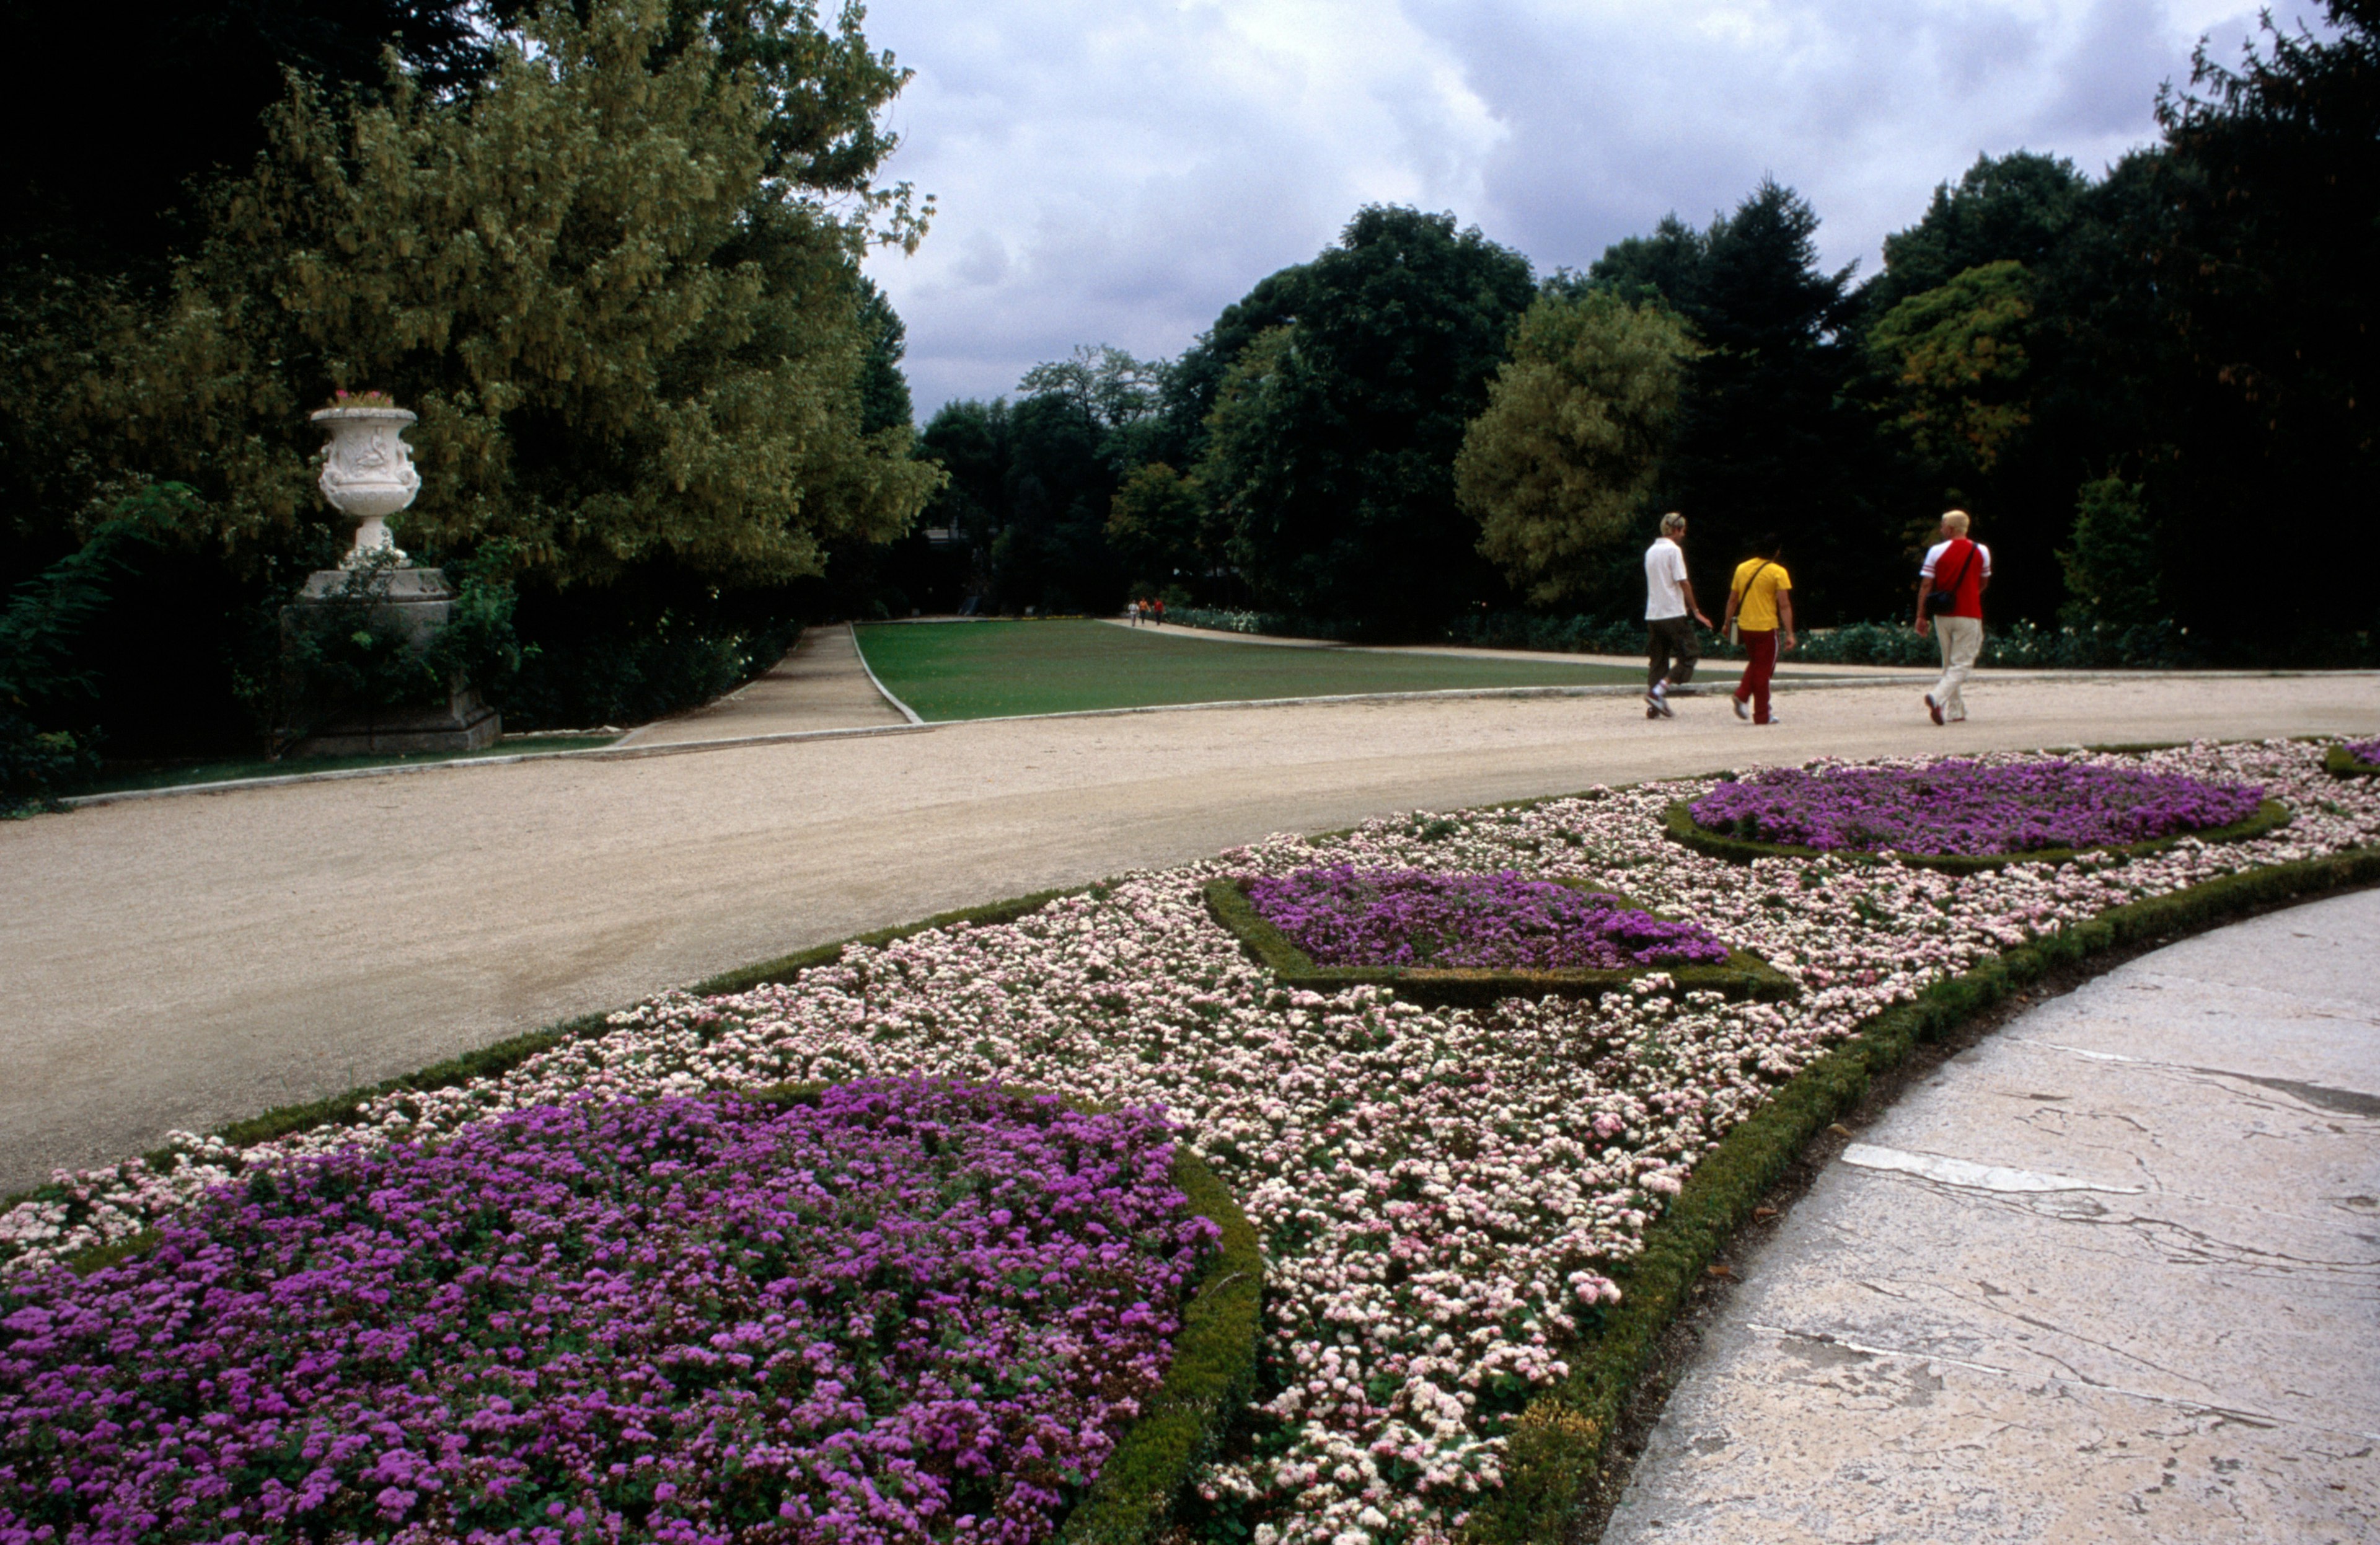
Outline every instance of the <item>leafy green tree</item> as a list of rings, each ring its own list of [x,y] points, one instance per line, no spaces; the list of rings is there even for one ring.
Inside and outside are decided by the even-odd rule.
[[[2086,481],[2080,491],[2071,546],[2058,554],[2070,598],[2062,620],[2080,627],[2103,626],[2123,628],[2164,621],[2168,614],[2163,596],[2158,539],[2146,512],[2143,484],[2112,476]]]
[[[1948,284],[1963,272],[2010,261],[2036,271],[2059,252],[2075,223],[2083,217],[2090,183],[2070,160],[2022,151],[1999,157],[1980,156],[1955,184],[1938,184],[1925,214],[1914,225],[1887,237],[1883,244],[1884,270],[1863,291],[1862,299],[1875,315],[1881,315],[1905,300]]]
[[[402,526],[407,538],[444,552],[499,538],[516,544],[528,571],[551,584],[607,583],[658,562],[732,584],[771,584],[818,571],[825,541],[897,533],[931,491],[933,469],[910,458],[905,423],[863,432],[862,374],[869,346],[854,265],[865,241],[917,235],[902,191],[872,189],[844,154],[867,134],[785,118],[812,103],[792,43],[748,48],[714,42],[712,30],[759,18],[832,57],[870,57],[854,30],[825,38],[807,6],[746,6],[705,12],[627,0],[576,17],[553,8],[496,43],[491,70],[472,95],[441,100],[399,74],[379,102],[341,109],[303,81],[272,117],[272,155],[219,194],[208,240],[181,272],[171,313],[152,325],[128,315],[110,375],[83,383],[83,432],[150,472],[183,476],[208,493],[216,538],[233,551],[286,541],[315,517],[307,409],[329,386],[383,388],[412,407],[425,492]],[[868,117],[903,79],[884,59],[864,79]]]
[[[1610,549],[1626,538],[1654,480],[1678,407],[1693,342],[1676,316],[1655,305],[1632,306],[1607,289],[1573,296],[1548,289],[1524,314],[1512,340],[1512,358],[1500,368],[1485,410],[1469,424],[1455,467],[1458,494],[1481,523],[1480,549],[1532,602],[1549,602],[1584,591],[1607,566]]]
[[[1117,554],[1135,590],[1160,590],[1174,583],[1176,574],[1195,581],[1214,565],[1217,533],[1210,529],[1206,501],[1196,485],[1162,462],[1149,462],[1125,475],[1111,500],[1106,529],[1110,546]]]
[[[1867,335],[1868,346],[1899,390],[1898,423],[1928,457],[1987,474],[2032,419],[2022,393],[2029,362],[2025,342],[2034,310],[2030,273],[2014,260],[2003,260],[1963,271],[1946,283],[1901,301],[1876,322]]]
[[[1682,316],[1706,351],[1694,359],[1653,502],[1690,518],[1689,566],[1696,573],[1723,573],[1767,530],[1784,536],[1795,581],[1797,615],[1816,626],[1888,614],[1904,602],[1907,588],[1903,528],[1913,507],[1909,472],[1875,433],[1873,420],[1852,389],[1864,359],[1849,329],[1855,309],[1848,290],[1852,269],[1824,272],[1815,260],[1816,214],[1801,196],[1769,179],[1702,232],[1667,219],[1652,237],[1616,244],[1589,271],[1584,284],[1611,286],[1623,295],[1657,294]],[[1597,600],[1598,609],[1621,607],[1642,575],[1622,569]],[[1649,541],[1649,521],[1635,534]]]
[[[2380,566],[2380,526],[2365,517],[2380,469],[2380,298],[2371,279],[2380,264],[2380,0],[2332,0],[2323,7],[2334,35],[2283,31],[2267,15],[2264,45],[2228,68],[2200,47],[2190,88],[2161,98],[2167,152],[2152,165],[2152,189],[2127,237],[2146,258],[2180,359],[2156,410],[2155,439],[2169,448],[2146,468],[2149,500],[2169,541],[2190,560],[2168,569],[2169,599],[2192,632],[2289,650],[2298,659],[2310,648],[2371,651],[2380,640],[2380,593],[2365,583],[2317,601],[2288,586],[2240,586],[2219,556],[2239,543],[2243,511],[2279,511],[2320,522],[2324,567],[2359,577]]]
[[[1243,327],[1265,311],[1288,317],[1254,331],[1219,380],[1197,477],[1232,533],[1231,555],[1264,604],[1377,628],[1403,631],[1440,621],[1496,588],[1475,548],[1477,526],[1456,505],[1452,466],[1466,423],[1480,410],[1512,324],[1528,307],[1534,289],[1526,260],[1444,215],[1376,205],[1358,213],[1337,245],[1272,288],[1268,303],[1243,302]]]

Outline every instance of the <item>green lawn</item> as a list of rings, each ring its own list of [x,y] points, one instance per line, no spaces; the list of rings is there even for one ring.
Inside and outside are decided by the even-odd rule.
[[[406,755],[285,758],[277,761],[258,758],[104,769],[97,778],[66,792],[75,795],[122,792],[253,778],[271,777],[339,770],[436,762],[465,759],[595,748],[611,744],[613,736],[527,736],[504,739],[478,750]]]
[[[1010,621],[863,627],[857,631],[867,661],[887,687],[929,722],[1096,709],[1365,693],[1567,685],[1642,685],[1642,668],[1320,649],[1299,649],[1163,636],[1089,621]]]

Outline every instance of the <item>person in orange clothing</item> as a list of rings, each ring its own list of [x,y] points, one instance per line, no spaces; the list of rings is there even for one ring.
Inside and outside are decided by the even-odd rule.
[[[1781,542],[1772,535],[1762,537],[1755,545],[1756,555],[1739,565],[1732,578],[1722,627],[1732,625],[1746,649],[1748,661],[1731,701],[1737,716],[1762,725],[1776,723],[1770,709],[1770,682],[1780,649],[1789,651],[1795,643],[1790,575],[1781,563]]]

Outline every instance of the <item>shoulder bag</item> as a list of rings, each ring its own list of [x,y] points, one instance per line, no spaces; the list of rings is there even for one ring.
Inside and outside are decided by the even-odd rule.
[[[1737,615],[1731,615],[1729,620],[1726,634],[1726,640],[1730,646],[1740,643],[1739,635],[1740,613],[1744,602],[1748,602],[1751,587],[1766,568],[1772,566],[1773,560],[1764,560],[1745,581],[1742,590],[1735,595]]]

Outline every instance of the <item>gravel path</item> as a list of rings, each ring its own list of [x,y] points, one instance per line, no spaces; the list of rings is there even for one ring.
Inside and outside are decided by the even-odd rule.
[[[608,1007],[740,964],[951,907],[1206,855],[1273,831],[1329,829],[1396,808],[1467,806],[1645,778],[1812,757],[2353,731],[2380,727],[2380,681],[2366,674],[2281,678],[2110,677],[1974,683],[1969,724],[1937,730],[1905,685],[1781,693],[1779,726],[1752,730],[1714,696],[1682,700],[1676,721],[1648,724],[1631,696],[1386,701],[962,724],[899,734],[734,746],[637,759],[540,760],[114,804],[0,826],[0,1190],[142,1149],[172,1127],[198,1129],[386,1077],[564,1016]]]

